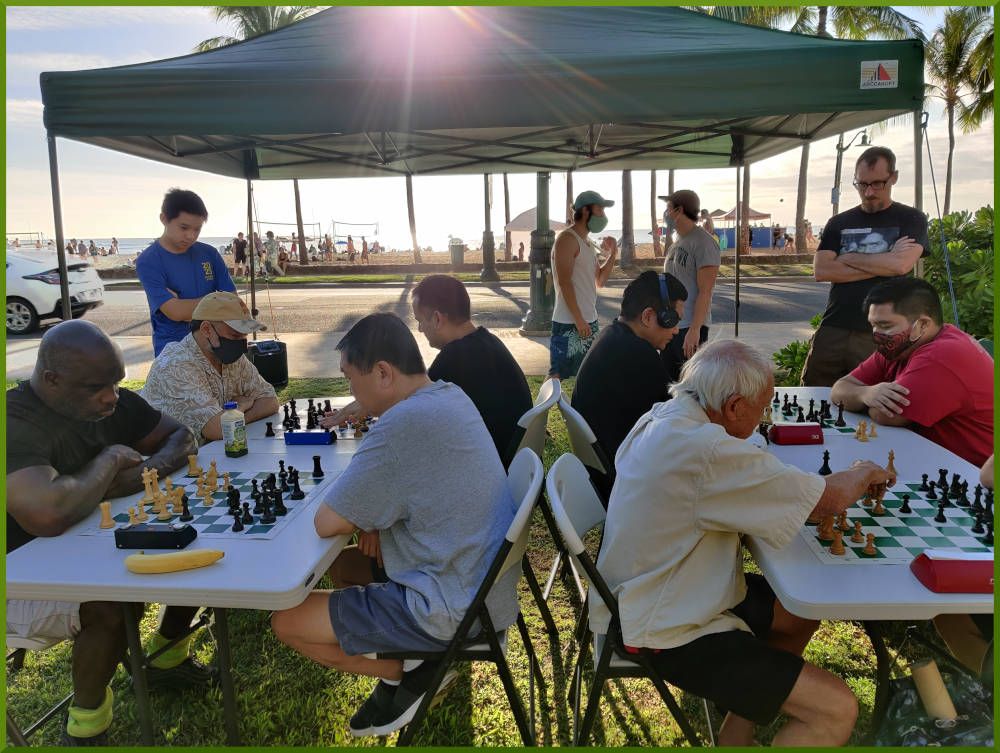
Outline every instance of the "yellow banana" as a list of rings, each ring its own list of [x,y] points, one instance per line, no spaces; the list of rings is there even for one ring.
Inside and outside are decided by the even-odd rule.
[[[125,566],[133,573],[164,573],[180,571],[197,568],[212,564],[224,556],[224,552],[216,549],[194,549],[189,551],[182,551],[158,554],[146,554],[142,551],[136,554],[131,554],[125,558]]]

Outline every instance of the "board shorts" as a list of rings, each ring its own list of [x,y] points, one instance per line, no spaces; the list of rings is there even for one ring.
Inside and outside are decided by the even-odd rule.
[[[599,331],[598,320],[589,323],[591,330],[591,337],[584,338],[580,337],[575,324],[564,324],[553,320],[550,341],[550,365],[549,376],[558,375],[560,379],[575,377],[578,372],[584,357],[592,345]]]
[[[346,655],[370,654],[406,651],[424,651],[435,652],[444,651],[451,641],[433,637],[421,628],[407,605],[405,587],[392,581],[381,583],[371,583],[366,586],[355,586],[331,591],[329,599],[329,614],[334,633]]]
[[[8,638],[15,637],[22,641],[30,640],[38,642],[38,649],[43,649],[62,641],[74,639],[81,629],[80,603],[53,601],[27,600],[6,600],[6,634]]]
[[[241,251],[237,249],[234,252],[234,264],[239,265],[245,264],[247,259],[247,255],[245,249]]]
[[[794,687],[804,664],[802,657],[771,646],[765,642],[773,621],[775,594],[762,575],[747,573],[745,577],[748,589],[745,599],[729,611],[744,621],[752,632],[734,630],[706,635],[681,646],[656,652],[643,651],[663,679],[670,684],[713,702],[723,711],[729,711],[758,724],[768,724],[775,718]]]

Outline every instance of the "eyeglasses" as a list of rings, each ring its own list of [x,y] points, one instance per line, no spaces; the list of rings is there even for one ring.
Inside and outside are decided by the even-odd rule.
[[[888,180],[880,180],[868,182],[854,180],[853,186],[860,191],[865,192],[868,188],[872,188],[878,191],[883,190],[888,184]]]

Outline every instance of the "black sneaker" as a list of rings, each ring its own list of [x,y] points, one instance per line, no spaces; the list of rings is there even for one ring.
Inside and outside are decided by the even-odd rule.
[[[105,731],[91,737],[77,737],[69,734],[67,730],[69,716],[68,712],[64,715],[60,743],[61,747],[106,747],[110,745],[106,730]]]
[[[438,662],[424,661],[420,666],[409,672],[405,672],[401,683],[396,687],[380,681],[371,695],[351,719],[350,726],[351,734],[359,737],[372,735],[381,736],[390,734],[402,728],[412,720],[434,674],[439,666]],[[435,705],[455,683],[458,678],[458,673],[450,668],[446,673],[436,693],[431,708]]]
[[[147,667],[146,672],[147,685],[150,689],[155,688],[180,689],[192,686],[216,683],[218,676],[218,668],[200,663],[190,655],[185,661],[174,667],[167,669],[152,667]]]

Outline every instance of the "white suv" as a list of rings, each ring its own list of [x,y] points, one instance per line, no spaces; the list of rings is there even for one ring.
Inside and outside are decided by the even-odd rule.
[[[8,334],[26,334],[36,330],[41,319],[62,318],[60,279],[57,255],[53,253],[28,251],[16,254],[6,253],[6,328]],[[104,286],[94,266],[88,263],[68,260],[68,277],[72,316],[77,318],[87,311],[103,304]]]

